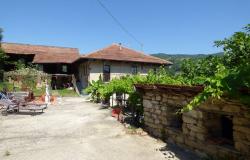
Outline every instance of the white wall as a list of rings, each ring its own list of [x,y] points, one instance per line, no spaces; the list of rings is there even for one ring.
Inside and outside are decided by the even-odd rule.
[[[158,67],[160,66],[144,63],[138,63],[124,62],[108,61],[104,61],[96,60],[94,61],[89,61],[88,63],[89,67],[89,71],[88,80],[90,82],[93,80],[98,80],[100,75],[103,77],[103,65],[105,64],[110,65],[110,75],[111,79],[116,78],[127,75],[132,74],[132,66],[135,65],[137,66],[137,70],[139,74],[144,75],[146,75],[150,69],[153,69]]]
[[[102,76],[103,70],[103,62],[101,61],[93,61],[89,62],[89,79],[88,79],[90,83],[93,79],[95,81],[99,79],[100,75]]]

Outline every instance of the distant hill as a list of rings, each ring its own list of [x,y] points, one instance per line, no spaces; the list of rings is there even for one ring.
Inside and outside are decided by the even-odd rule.
[[[151,56],[155,56],[156,57],[168,60],[172,62],[173,62],[173,64],[170,68],[170,72],[175,73],[179,71],[180,71],[181,64],[184,59],[199,59],[204,58],[210,56],[222,56],[223,54],[223,52],[218,52],[220,53],[208,54],[190,54],[192,55],[186,54],[169,54],[163,53],[151,54]]]
[[[150,54],[153,56],[165,59],[173,59],[175,58],[180,59],[195,58],[204,58],[211,55],[216,56],[222,56],[223,54],[223,52],[218,52],[220,53],[208,54],[189,54],[191,55],[187,54],[168,54],[164,53]]]

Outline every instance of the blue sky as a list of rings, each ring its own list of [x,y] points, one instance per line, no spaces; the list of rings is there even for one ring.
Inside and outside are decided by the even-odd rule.
[[[150,53],[157,53],[161,52],[170,53],[184,53],[188,54],[207,53],[213,53],[222,50],[213,46],[214,40],[219,40],[229,36],[236,31],[238,31],[247,24],[250,23],[250,0],[101,0],[119,21],[140,41],[144,44],[143,52]],[[104,47],[113,43],[121,43],[128,47],[140,50],[141,48],[134,40],[122,31],[98,3],[97,0],[1,0],[0,21],[0,25],[4,30],[4,42],[11,42],[61,46],[79,48],[81,53],[87,53]]]

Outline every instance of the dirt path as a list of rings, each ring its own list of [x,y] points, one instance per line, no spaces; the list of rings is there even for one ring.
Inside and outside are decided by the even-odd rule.
[[[127,160],[131,159],[136,160],[158,160],[169,159],[165,156],[169,156],[158,150],[160,148],[166,145],[165,144],[148,136],[144,136],[127,134],[123,126],[110,116],[110,111],[106,109],[101,109],[98,105],[86,102],[83,102],[81,98],[65,98],[61,105],[50,106],[45,112],[44,114],[33,116],[25,114],[21,115],[16,115],[12,114],[7,116],[0,116],[0,159],[3,160],[119,160]],[[188,160],[190,155],[183,155]],[[176,156],[170,159],[178,159]]]

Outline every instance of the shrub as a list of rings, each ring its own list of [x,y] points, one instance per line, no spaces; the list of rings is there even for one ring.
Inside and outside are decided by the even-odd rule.
[[[45,83],[45,80],[49,80],[50,82],[50,76],[44,73],[33,68],[29,68],[30,67],[26,68],[22,68],[14,71],[5,72],[4,75],[4,81],[7,82],[12,82],[22,86],[18,86],[18,87],[23,89],[26,90],[28,89],[31,90],[35,89],[38,82],[41,83]]]

